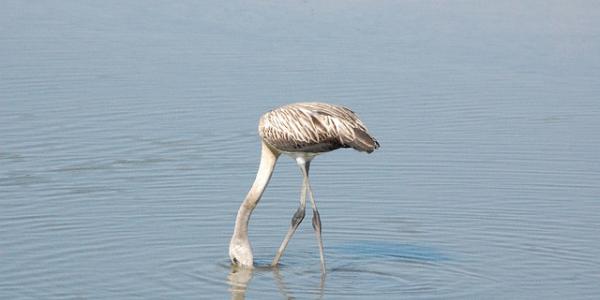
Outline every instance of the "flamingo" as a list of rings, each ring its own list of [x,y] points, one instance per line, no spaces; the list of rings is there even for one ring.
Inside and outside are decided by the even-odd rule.
[[[272,110],[262,115],[259,121],[258,131],[261,138],[261,159],[255,180],[245,199],[238,210],[234,229],[229,248],[229,256],[233,264],[253,268],[253,254],[248,235],[248,226],[251,214],[257,205],[270,180],[277,160],[281,154],[285,154],[294,159],[301,170],[303,177],[303,183],[301,191],[300,204],[292,218],[290,226],[271,264],[276,267],[291,238],[305,216],[307,192],[310,197],[313,213],[312,223],[316,236],[320,255],[321,271],[325,272],[324,250],[321,233],[321,221],[309,180],[309,171],[311,160],[320,154],[342,148],[352,148],[362,152],[371,153],[380,146],[377,140],[369,134],[367,128],[353,111],[345,107],[326,103],[311,102],[289,104]]]

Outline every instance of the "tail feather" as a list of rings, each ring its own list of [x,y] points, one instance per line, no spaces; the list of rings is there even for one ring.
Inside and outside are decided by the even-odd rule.
[[[362,130],[354,128],[355,139],[347,144],[358,151],[363,151],[369,153],[373,152],[374,150],[379,148],[380,146],[379,142],[373,137],[366,132]]]

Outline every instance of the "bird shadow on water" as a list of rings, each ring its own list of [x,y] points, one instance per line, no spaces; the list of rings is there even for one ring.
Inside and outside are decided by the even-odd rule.
[[[407,261],[427,263],[446,261],[450,259],[448,255],[433,247],[427,246],[389,242],[373,241],[354,241],[332,246],[327,248],[337,256],[343,256],[354,260],[361,259],[382,259],[400,261]]]
[[[325,273],[321,273],[319,282],[314,282],[315,286],[310,288],[316,299],[322,299],[325,292],[325,282],[327,276],[336,277],[336,273],[343,274],[347,272],[372,272],[372,270],[362,270],[358,268],[348,267],[348,263],[382,261],[388,262],[393,261],[400,263],[404,262],[430,264],[434,264],[449,260],[449,256],[434,247],[390,242],[368,241],[354,241],[328,247],[328,254],[338,259]],[[267,260],[263,262],[259,258],[254,268],[247,268],[234,265],[230,265],[230,271],[227,278],[232,299],[245,299],[246,293],[253,277],[258,274],[272,273],[278,291],[284,299],[294,299],[294,292],[286,283],[284,276],[287,272],[296,273],[297,266],[284,264],[280,266],[272,267]]]

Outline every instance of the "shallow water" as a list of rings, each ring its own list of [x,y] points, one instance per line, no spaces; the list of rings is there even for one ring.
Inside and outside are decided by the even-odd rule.
[[[595,299],[600,293],[600,134],[600,8],[594,1],[541,1],[489,3],[318,1],[275,3],[262,1],[194,2],[7,1],[0,12],[0,270],[0,299],[108,299],[112,298],[207,299],[370,299],[383,298],[462,299]],[[371,156],[344,149],[316,158],[311,167],[312,183],[323,222],[327,275],[321,276],[317,247],[308,217],[292,240],[278,269],[267,267],[287,229],[298,200],[301,176],[292,160],[281,158],[269,187],[252,218],[250,231],[257,266],[253,272],[229,267],[227,249],[236,211],[253,179],[260,158],[256,124],[261,113],[284,103],[317,99],[353,107],[383,146]]]

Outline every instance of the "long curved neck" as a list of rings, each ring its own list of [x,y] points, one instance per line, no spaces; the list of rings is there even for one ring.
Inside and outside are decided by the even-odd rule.
[[[248,224],[252,212],[258,203],[270,179],[279,154],[272,150],[263,140],[262,145],[260,165],[254,182],[245,199],[239,209],[237,214],[233,236],[234,239],[248,240]]]

